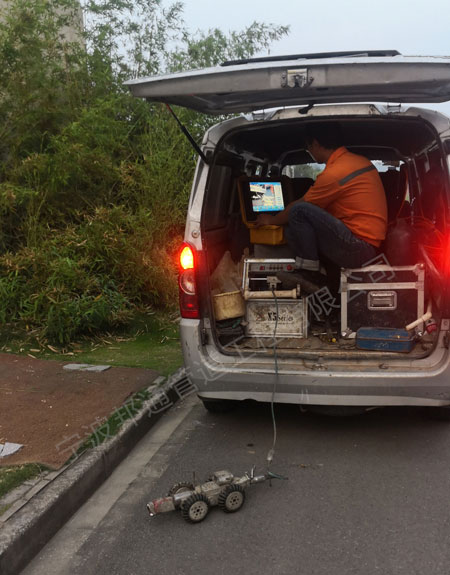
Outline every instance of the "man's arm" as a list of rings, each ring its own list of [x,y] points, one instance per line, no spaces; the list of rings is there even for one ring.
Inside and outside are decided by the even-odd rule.
[[[282,211],[274,215],[268,214],[270,213],[259,214],[255,223],[257,227],[269,225],[283,225],[288,223],[289,213],[291,209],[294,205],[304,201],[303,197],[288,204],[286,208]]]

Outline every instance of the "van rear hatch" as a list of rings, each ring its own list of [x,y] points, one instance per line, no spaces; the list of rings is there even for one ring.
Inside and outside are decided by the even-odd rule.
[[[131,80],[126,83],[134,96],[181,106],[210,114],[249,112],[258,109],[286,106],[347,102],[397,102],[402,103],[423,102],[437,103],[450,100],[450,57],[405,57],[393,51],[375,52],[357,53],[315,54],[284,57],[259,58],[228,63],[208,69]]]

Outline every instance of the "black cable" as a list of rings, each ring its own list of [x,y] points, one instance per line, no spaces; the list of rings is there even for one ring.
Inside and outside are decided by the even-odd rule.
[[[275,292],[274,288],[271,289],[275,301],[276,313],[275,324],[273,336],[273,349],[274,353],[275,373],[275,377],[272,391],[271,404],[271,411],[273,427],[273,442],[272,447],[269,451],[267,455],[267,471],[269,474],[269,468],[273,459],[275,451],[275,447],[277,439],[277,430],[275,414],[274,409],[274,402],[275,394],[279,379],[278,360],[277,350],[276,335],[278,323],[278,317],[279,313],[278,302]]]

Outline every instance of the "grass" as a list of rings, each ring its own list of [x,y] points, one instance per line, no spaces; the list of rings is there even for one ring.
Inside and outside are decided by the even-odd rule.
[[[162,375],[167,376],[183,365],[183,361],[178,329],[178,313],[154,312],[147,310],[136,314],[133,320],[127,328],[116,333],[109,333],[93,338],[87,338],[74,343],[66,348],[57,348],[37,340],[32,331],[28,332],[13,329],[6,325],[0,333],[0,351],[26,355],[41,359],[51,359],[68,362],[98,364],[106,364],[116,366],[148,368],[153,369]]]
[[[43,471],[47,469],[46,467],[35,463],[31,464],[27,464],[15,466],[4,467],[0,467],[0,498],[4,496],[7,493],[21,484],[25,481],[35,478],[37,476]],[[0,509],[0,514],[6,511],[9,506],[5,506]]]

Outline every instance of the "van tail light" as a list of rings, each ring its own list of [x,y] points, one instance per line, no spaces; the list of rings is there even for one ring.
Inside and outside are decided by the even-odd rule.
[[[200,317],[199,312],[198,299],[196,289],[196,282],[195,278],[197,261],[195,248],[184,242],[179,253],[179,267],[180,265],[178,284],[179,282],[179,295],[180,311],[182,318],[198,319]]]

